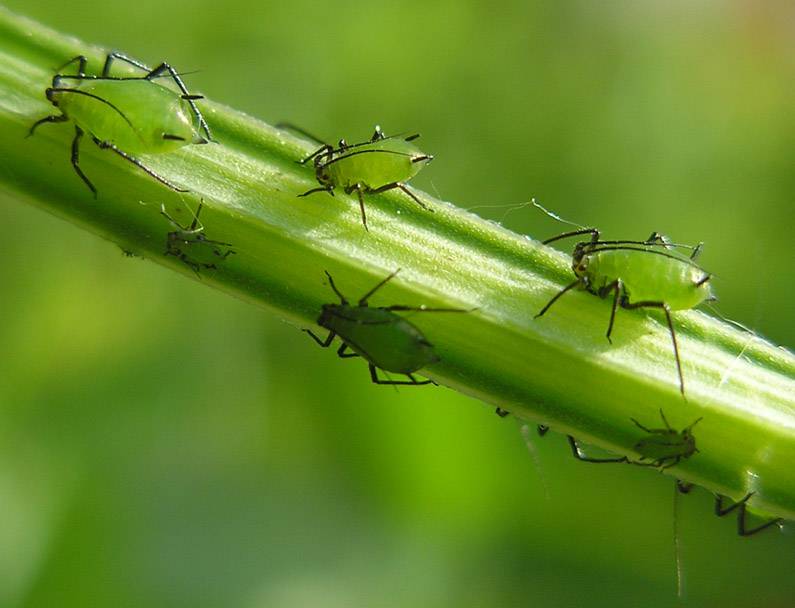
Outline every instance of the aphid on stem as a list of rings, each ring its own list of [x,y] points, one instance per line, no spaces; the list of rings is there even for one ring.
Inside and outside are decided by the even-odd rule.
[[[367,361],[372,382],[377,384],[398,385],[418,385],[431,384],[432,380],[417,381],[413,373],[440,360],[433,346],[424,335],[421,330],[395,312],[448,312],[457,313],[470,312],[475,309],[437,308],[396,305],[381,307],[369,307],[368,299],[398,274],[399,268],[377,284],[358,300],[353,306],[337,288],[330,274],[326,271],[330,287],[339,298],[341,303],[323,304],[316,324],[330,331],[324,341],[310,330],[304,329],[321,347],[328,348],[337,336],[342,342],[337,351],[339,357],[344,358],[360,356]],[[377,369],[406,375],[409,380],[403,381],[379,379]]]
[[[165,211],[165,205],[161,205],[161,213],[177,230],[167,233],[165,255],[175,256],[188,266],[199,276],[199,269],[217,269],[217,264],[225,260],[230,255],[235,254],[230,243],[207,239],[204,233],[204,228],[199,219],[203,204],[203,199],[198,206],[192,222],[188,225],[182,226],[170,215]]]
[[[357,193],[363,226],[368,229],[363,195],[381,193],[394,189],[400,189],[422,208],[431,211],[405,184],[432,160],[433,156],[424,153],[412,143],[419,137],[419,133],[408,136],[385,136],[378,125],[369,141],[351,144],[341,139],[335,147],[292,125],[281,123],[279,127],[297,132],[322,145],[315,152],[297,162],[304,164],[313,160],[316,180],[321,185],[297,196],[303,197],[318,192],[327,192],[333,196],[335,188],[340,188],[347,194]]]
[[[631,309],[650,308],[661,310],[664,314],[672,341],[680,391],[684,397],[685,387],[678,345],[672,319],[672,311],[691,309],[706,301],[714,299],[710,284],[711,275],[695,263],[703,244],[692,246],[674,244],[657,232],[652,233],[646,241],[618,240],[601,240],[599,230],[595,228],[580,228],[545,240],[542,244],[549,244],[562,239],[590,235],[590,240],[576,242],[572,257],[572,268],[577,279],[558,292],[534,317],[542,317],[556,301],[567,292],[575,288],[583,289],[602,298],[612,296],[612,306],[606,336],[610,343],[617,308]],[[674,248],[687,248],[691,253],[687,257],[678,253]]]
[[[62,114],[43,117],[31,126],[28,136],[32,135],[38,126],[45,123],[74,122],[75,132],[71,148],[71,162],[75,171],[96,197],[98,191],[82,170],[79,161],[79,148],[82,137],[87,133],[99,148],[112,151],[173,190],[186,192],[139,161],[134,155],[171,152],[189,144],[204,144],[212,139],[209,128],[194,101],[203,97],[190,94],[179,75],[169,64],[163,63],[152,69],[134,59],[117,52],[107,54],[101,76],[86,74],[87,57],[78,55],[59,68],[46,92],[47,99],[60,110]],[[137,77],[111,77],[111,66],[116,58],[148,73]],[[172,78],[179,92],[153,81],[164,76]],[[78,74],[70,75],[59,73],[76,61]]]

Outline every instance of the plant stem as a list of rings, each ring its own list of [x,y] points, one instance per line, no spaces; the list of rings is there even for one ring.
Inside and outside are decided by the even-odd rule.
[[[670,337],[662,316],[640,311],[619,311],[612,346],[604,337],[611,303],[577,290],[565,295],[543,318],[533,319],[545,303],[573,278],[568,256],[425,194],[416,193],[433,212],[423,210],[401,192],[366,196],[370,232],[363,230],[355,197],[320,193],[299,199],[296,195],[317,186],[312,169],[295,163],[314,149],[310,143],[207,99],[199,102],[218,143],[141,159],[158,173],[190,190],[186,196],[173,193],[130,164],[84,140],[80,164],[100,191],[95,200],[68,162],[73,125],[43,125],[33,138],[25,138],[32,122],[54,111],[43,95],[56,67],[80,53],[89,57],[89,70],[101,66],[106,50],[89,46],[0,8],[0,183],[15,196],[87,228],[129,250],[268,309],[300,327],[312,326],[323,303],[335,300],[322,272],[327,269],[344,292],[354,298],[399,267],[400,276],[377,294],[373,305],[404,304],[478,309],[468,315],[418,314],[411,318],[436,346],[442,361],[422,372],[441,384],[597,446],[636,458],[632,446],[642,437],[629,417],[658,428],[660,408],[677,430],[704,416],[694,431],[700,453],[665,472],[736,499],[753,490],[752,508],[773,515],[795,519],[795,368],[795,357],[786,351],[698,312],[674,313],[687,391],[686,401],[679,393]],[[202,199],[206,238],[232,243],[236,254],[197,277],[187,265],[164,253],[166,234],[174,229],[160,213],[161,203],[184,224]]]

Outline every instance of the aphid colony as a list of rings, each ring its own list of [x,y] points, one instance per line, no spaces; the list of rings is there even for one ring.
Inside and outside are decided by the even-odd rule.
[[[100,149],[110,150],[173,190],[186,192],[136,159],[139,154],[165,154],[190,144],[205,144],[212,140],[210,129],[195,102],[203,97],[189,93],[178,72],[165,62],[152,69],[122,54],[109,52],[100,75],[86,75],[87,58],[80,54],[58,69],[44,95],[62,113],[38,119],[30,128],[29,136],[43,123],[74,122],[74,133],[71,148],[71,165],[96,198],[98,191],[80,167],[80,139],[87,134]],[[671,339],[680,393],[685,396],[685,384],[672,315],[674,311],[691,309],[712,298],[710,275],[695,262],[702,246],[674,245],[655,231],[647,240],[602,240],[598,229],[581,227],[545,240],[543,245],[567,238],[590,235],[589,239],[575,243],[571,266],[576,279],[552,297],[534,318],[542,317],[566,292],[576,288],[612,301],[606,337],[610,341],[618,306],[625,309],[654,308],[663,312]],[[337,336],[341,342],[336,354],[342,358],[359,357],[366,361],[373,384],[415,385],[436,384],[430,379],[418,380],[414,374],[441,361],[440,355],[421,329],[397,313],[469,313],[476,309],[432,308],[421,305],[369,306],[369,299],[399,274],[397,269],[383,279],[352,305],[336,286],[331,275],[325,271],[329,285],[340,301],[322,305],[316,323],[329,332],[324,340],[304,329],[321,347],[328,348]],[[349,144],[342,138],[335,147],[290,124],[279,125],[321,145],[314,153],[295,161],[303,166],[311,161],[318,186],[296,196],[303,197],[317,192],[357,194],[363,228],[368,231],[364,197],[399,189],[427,213],[433,211],[405,184],[433,159],[414,144],[419,135],[386,136],[377,125],[370,140]],[[660,410],[665,428],[648,428],[633,418],[631,422],[646,434],[634,444],[635,461],[626,456],[602,458],[587,457],[574,437],[566,436],[574,458],[593,463],[623,463],[667,469],[698,452],[692,430],[701,417],[679,432],[672,428]],[[161,207],[161,213],[174,229],[166,233],[165,256],[174,256],[200,277],[200,271],[215,270],[235,253],[232,244],[207,238],[199,216],[204,205],[203,199],[190,220],[181,224]],[[748,536],[780,522],[777,518],[750,529],[746,527],[746,505],[753,492],[726,508],[724,496],[716,496],[715,514],[722,516],[737,510],[739,534]],[[137,76],[110,74],[115,59],[143,72]],[[383,379],[378,372],[404,375],[406,380]],[[78,65],[75,75],[59,73],[73,63]],[[689,492],[690,485],[678,482],[680,492]],[[175,88],[156,82],[165,76]],[[542,437],[549,428],[539,424],[538,432]],[[497,415],[506,416],[510,413],[497,407]],[[686,247],[690,255],[683,255],[677,250]]]

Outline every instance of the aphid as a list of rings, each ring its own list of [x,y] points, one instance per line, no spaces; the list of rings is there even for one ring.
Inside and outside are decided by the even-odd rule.
[[[681,393],[685,392],[678,346],[670,311],[692,309],[707,300],[714,299],[709,282],[712,276],[694,262],[701,249],[701,244],[691,248],[691,254],[688,258],[679,254],[672,248],[687,246],[674,245],[655,231],[646,241],[615,240],[603,242],[596,228],[586,228],[558,235],[542,242],[548,244],[561,239],[590,234],[591,240],[576,243],[572,258],[572,268],[577,278],[554,296],[535,317],[540,317],[566,292],[577,287],[604,298],[612,294],[613,298],[611,313],[606,335],[610,342],[617,306],[627,309],[656,308],[664,312],[671,337]]]
[[[331,275],[326,271],[331,289],[341,299],[339,304],[323,304],[316,324],[330,331],[326,339],[322,340],[310,330],[304,329],[321,347],[328,348],[337,335],[342,342],[336,353],[341,358],[362,356],[368,363],[372,383],[392,385],[418,385],[431,384],[432,380],[418,381],[413,373],[440,360],[433,346],[416,326],[394,312],[396,311],[429,312],[471,312],[463,309],[416,307],[397,305],[382,307],[370,307],[367,300],[389,281],[397,275],[399,268],[381,281],[361,298],[356,305],[351,305],[346,298],[336,287]],[[408,376],[408,381],[383,380],[378,377],[376,369]]]
[[[367,229],[367,223],[363,195],[382,193],[396,188],[401,190],[422,208],[431,211],[416,195],[409,190],[405,183],[417,174],[434,157],[421,151],[412,143],[420,134],[414,134],[407,137],[397,136],[385,136],[378,125],[369,141],[348,145],[344,139],[340,140],[336,148],[319,140],[307,132],[289,125],[280,125],[297,131],[322,145],[318,150],[298,162],[303,165],[313,159],[316,179],[321,186],[298,195],[302,197],[317,192],[327,192],[333,196],[335,188],[341,188],[347,195],[356,192],[359,201],[363,226]]]
[[[161,213],[177,230],[168,233],[166,237],[166,248],[165,255],[175,256],[188,266],[199,276],[199,269],[217,269],[217,264],[236,252],[230,249],[233,245],[224,242],[207,239],[204,233],[204,226],[200,223],[199,218],[203,205],[202,200],[197,209],[191,224],[187,226],[182,226],[166,212],[165,206],[161,204]]]
[[[60,110],[61,114],[48,116],[37,121],[30,127],[29,137],[40,124],[73,121],[75,126],[75,136],[72,142],[71,162],[77,174],[96,197],[97,190],[79,166],[79,143],[86,132],[99,148],[111,150],[173,190],[185,192],[141,163],[134,155],[171,152],[190,143],[202,144],[212,140],[209,128],[195,103],[202,96],[190,94],[176,71],[165,62],[151,70],[143,64],[122,54],[114,52],[107,55],[101,76],[85,75],[87,57],[77,56],[59,68],[59,72],[74,62],[78,63],[77,75],[56,74],[46,92],[47,99]],[[147,72],[143,77],[110,77],[110,68],[115,58]],[[167,74],[179,88],[179,93],[153,81]]]
[[[757,533],[769,527],[782,524],[784,520],[780,518],[774,518],[749,530],[746,526],[746,509],[747,501],[753,496],[754,492],[750,492],[739,501],[726,508],[723,507],[724,496],[720,495],[716,495],[714,510],[716,515],[720,518],[737,509],[737,531],[740,536],[749,536]]]
[[[643,466],[652,466],[664,469],[677,465],[683,459],[688,458],[698,451],[692,429],[702,418],[699,418],[681,431],[677,431],[671,428],[661,408],[660,413],[665,429],[649,429],[631,417],[632,423],[650,435],[640,440],[635,444],[634,449],[640,456],[639,460],[631,463]],[[681,485],[680,492],[687,486]]]

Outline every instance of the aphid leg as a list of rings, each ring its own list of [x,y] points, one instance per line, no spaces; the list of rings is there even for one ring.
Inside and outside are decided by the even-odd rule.
[[[692,253],[691,254],[690,259],[695,261],[700,254],[703,248],[704,244],[703,242],[699,242],[694,248]]]
[[[59,73],[67,67],[73,63],[78,62],[78,67],[77,76],[84,77],[87,63],[87,58],[82,55],[78,55],[66,62],[58,68],[57,68],[56,72]]]
[[[627,457],[625,456],[613,458],[592,458],[585,455],[581,450],[576,440],[573,436],[569,435],[567,437],[573,456],[580,461],[594,463],[623,463],[628,461]]]
[[[542,241],[542,244],[546,245],[555,241],[567,238],[588,234],[590,234],[592,243],[599,241],[600,231],[595,228],[586,228],[578,230],[563,233],[549,239]]]
[[[370,193],[377,194],[385,192],[389,190],[397,188],[401,190],[411,198],[415,202],[424,209],[432,212],[432,210],[419,199],[415,194],[410,191],[406,185],[400,182],[395,182],[367,191]]]
[[[126,153],[110,142],[106,141],[102,141],[96,138],[92,138],[100,149],[109,149],[129,162],[135,165],[161,183],[175,191],[184,193],[190,191],[178,187],[169,181],[141,163],[140,161]]]
[[[47,123],[56,123],[65,122],[70,119],[64,114],[59,115],[51,115],[43,118],[35,122],[31,127],[26,137],[29,137],[33,135],[36,128],[42,124]]]
[[[650,429],[649,429],[640,423],[640,422],[633,418],[629,419],[638,427],[642,430],[648,433],[654,433],[654,431]]]
[[[333,187],[327,186],[319,187],[311,189],[301,194],[296,195],[299,197],[305,197],[311,194],[319,192],[326,192],[334,197]]]
[[[349,358],[361,356],[354,352],[345,352],[349,349],[349,345],[347,343],[343,342],[338,349],[337,352],[338,357],[343,358]]]
[[[333,154],[334,150],[333,146],[329,144],[323,144],[321,147],[310,155],[296,162],[299,164],[304,164],[318,156],[324,155],[330,158]]]
[[[208,141],[212,140],[211,132],[203,116],[195,103],[196,96],[191,95],[177,72],[168,64],[164,62],[152,70],[144,64],[119,52],[111,52],[106,56],[106,60],[103,69],[103,77],[109,77],[111,65],[114,59],[118,59],[143,70],[148,72],[144,79],[149,80],[159,77],[162,73],[167,71],[176,84],[182,94],[182,98],[190,105],[192,113],[198,122],[201,129],[205,134]]]
[[[165,209],[165,204],[161,203],[161,213],[171,224],[180,229],[180,231],[184,233],[194,234],[201,233],[204,229],[203,225],[197,228],[199,214],[201,211],[203,203],[199,204],[198,208],[193,220],[190,225],[183,226],[176,221]],[[210,242],[227,245],[232,245],[213,241],[207,241]]]
[[[605,286],[599,290],[598,295],[603,298],[611,291],[614,292],[609,323],[606,335],[608,342],[612,344],[611,335],[614,323],[615,316],[619,301],[623,291],[623,284],[620,278]]]
[[[110,71],[113,60],[118,59],[125,62],[146,72],[150,72],[150,68],[146,65],[122,53],[116,52],[115,51],[107,54],[103,67],[102,74],[102,78],[110,78]]]
[[[581,284],[581,279],[577,279],[577,280],[568,285],[560,291],[542,308],[540,312],[535,315],[534,318],[538,318],[545,314],[550,307],[562,296],[567,292],[577,286]]]
[[[368,299],[372,296],[382,287],[399,273],[401,269],[399,268],[393,272],[377,284],[365,294],[361,297],[358,303],[359,306],[364,307],[368,305]]]
[[[662,309],[665,315],[672,341],[680,387],[680,391],[684,398],[685,392],[684,381],[676,336],[670,312],[668,305],[663,302],[644,301],[635,303],[621,302],[622,307],[627,309],[648,308],[657,308]]]
[[[507,417],[511,413],[508,411],[503,409],[498,406],[495,410],[495,414],[501,418]]]
[[[330,331],[326,339],[322,341],[315,333],[308,329],[301,330],[306,333],[319,345],[324,348],[329,347],[336,336],[336,334],[334,331]]]
[[[196,105],[193,97],[190,93],[176,70],[168,64],[162,63],[145,76],[145,80],[151,80],[157,77],[165,71],[167,71],[182,93],[182,97],[189,105],[194,116],[198,122],[202,131],[204,132],[208,141],[212,141],[212,135],[209,127],[200,111]]]
[[[409,381],[385,380],[378,378],[377,369],[373,364],[368,364],[372,382],[376,384],[385,385],[422,385],[433,384],[432,380],[419,381],[411,374],[404,374],[410,379]]]
[[[75,170],[79,176],[89,188],[92,192],[95,198],[97,197],[97,191],[93,184],[83,172],[79,166],[79,144],[84,132],[80,127],[75,126],[75,136],[72,142],[71,153],[71,162]]]
[[[408,142],[413,141],[419,138],[420,137],[420,133],[416,133],[404,138],[404,141]]]
[[[542,437],[549,431],[549,427],[545,425],[537,425],[537,431],[538,435]]]
[[[360,209],[362,221],[365,230],[369,232],[367,225],[367,221],[366,217],[365,208],[362,191],[361,187],[357,184],[345,189],[345,194],[350,194],[354,191],[356,192],[359,202]]]
[[[673,430],[666,418],[662,409],[661,407],[659,411],[662,420],[667,430],[671,431]],[[688,429],[690,428],[689,426]]]
[[[681,480],[677,479],[676,482],[676,488],[679,493],[683,494],[687,494],[693,489],[694,485],[693,483],[685,482]]]
[[[725,515],[738,508],[737,523],[737,528],[739,536],[750,536],[776,524],[780,524],[783,520],[779,518],[774,518],[754,528],[746,529],[746,506],[747,502],[755,492],[750,492],[739,501],[726,508],[723,508],[723,501],[724,497],[721,495],[716,495],[715,508],[715,514],[720,517]]]
[[[348,302],[345,296],[340,292],[336,286],[332,277],[328,271],[324,269],[324,273],[325,273],[329,281],[330,286],[334,292],[340,299],[340,303],[347,306]]]

